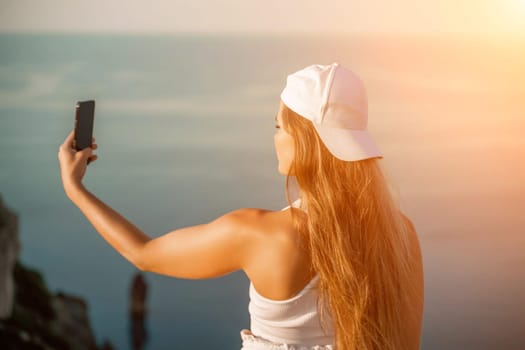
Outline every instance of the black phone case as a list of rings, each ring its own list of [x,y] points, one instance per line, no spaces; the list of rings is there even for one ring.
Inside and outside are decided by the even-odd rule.
[[[74,136],[75,144],[75,149],[78,151],[91,146],[92,141],[94,118],[95,100],[88,100],[86,101],[78,101],[76,105]]]

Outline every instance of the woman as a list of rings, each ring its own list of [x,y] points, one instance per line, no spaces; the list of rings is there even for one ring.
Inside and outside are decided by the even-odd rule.
[[[87,159],[96,160],[97,156],[92,153],[97,144],[76,153],[72,147],[73,132],[66,138],[58,153],[64,190],[108,243],[139,269],[180,278],[196,279],[218,277],[242,269],[250,280],[250,329],[241,330],[243,349],[382,349],[419,349],[423,307],[423,273],[420,246],[414,226],[396,205],[378,161],[383,157],[367,130],[367,96],[361,80],[352,71],[335,62],[329,65],[311,65],[288,76],[276,118],[275,148],[279,162],[278,171],[286,177],[286,195],[289,206],[279,211],[245,208],[232,211],[208,223],[179,229],[152,239],[88,191],[82,184]],[[289,193],[290,176],[295,180],[299,190],[299,198],[291,204]]]

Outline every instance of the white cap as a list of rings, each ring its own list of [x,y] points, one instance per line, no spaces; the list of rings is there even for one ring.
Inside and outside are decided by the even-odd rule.
[[[368,105],[366,91],[363,83],[355,73],[336,62],[328,65],[313,64],[287,76],[286,85],[280,96],[286,106],[303,117],[311,120],[318,134],[329,151],[337,158],[347,161],[353,161],[375,157],[384,157],[367,130],[368,116]]]

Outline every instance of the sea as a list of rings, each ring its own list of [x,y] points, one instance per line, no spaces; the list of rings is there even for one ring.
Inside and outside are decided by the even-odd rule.
[[[414,221],[424,260],[425,298],[421,348],[425,350],[451,349],[525,349],[525,36],[391,34],[300,34],[278,35],[238,34],[168,34],[0,34],[0,194],[5,204],[19,215],[20,261],[41,271],[50,290],[79,296],[87,302],[89,320],[98,343],[108,340],[118,349],[132,349],[133,325],[129,317],[130,287],[137,269],[101,237],[63,191],[57,154],[61,143],[73,128],[76,101],[96,100],[94,131],[98,159],[89,165],[83,181],[86,188],[153,239],[179,228],[206,223],[230,211],[244,207],[280,210],[286,206],[285,178],[279,174],[273,139],[275,118],[287,75],[312,64],[340,63],[353,70],[365,83],[368,101],[368,128],[385,157],[381,161],[399,207]],[[144,322],[147,337],[142,349],[240,349],[240,329],[249,328],[248,297],[249,280],[241,270],[220,277],[198,280],[176,278],[145,271],[148,310]]]

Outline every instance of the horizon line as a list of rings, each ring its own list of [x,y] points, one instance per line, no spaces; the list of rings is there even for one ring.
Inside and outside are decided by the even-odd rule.
[[[335,36],[339,37],[343,36],[415,36],[413,37],[423,36],[427,37],[432,36],[440,37],[447,36],[476,37],[500,37],[504,36],[511,37],[525,37],[525,32],[483,32],[461,31],[432,31],[357,31],[351,32],[329,31],[322,32],[296,31],[289,31],[283,32],[273,31],[269,32],[259,31],[161,31],[83,31],[43,30],[0,30],[0,35],[71,35],[116,36],[218,36],[250,36],[273,37],[305,36],[318,37]]]

